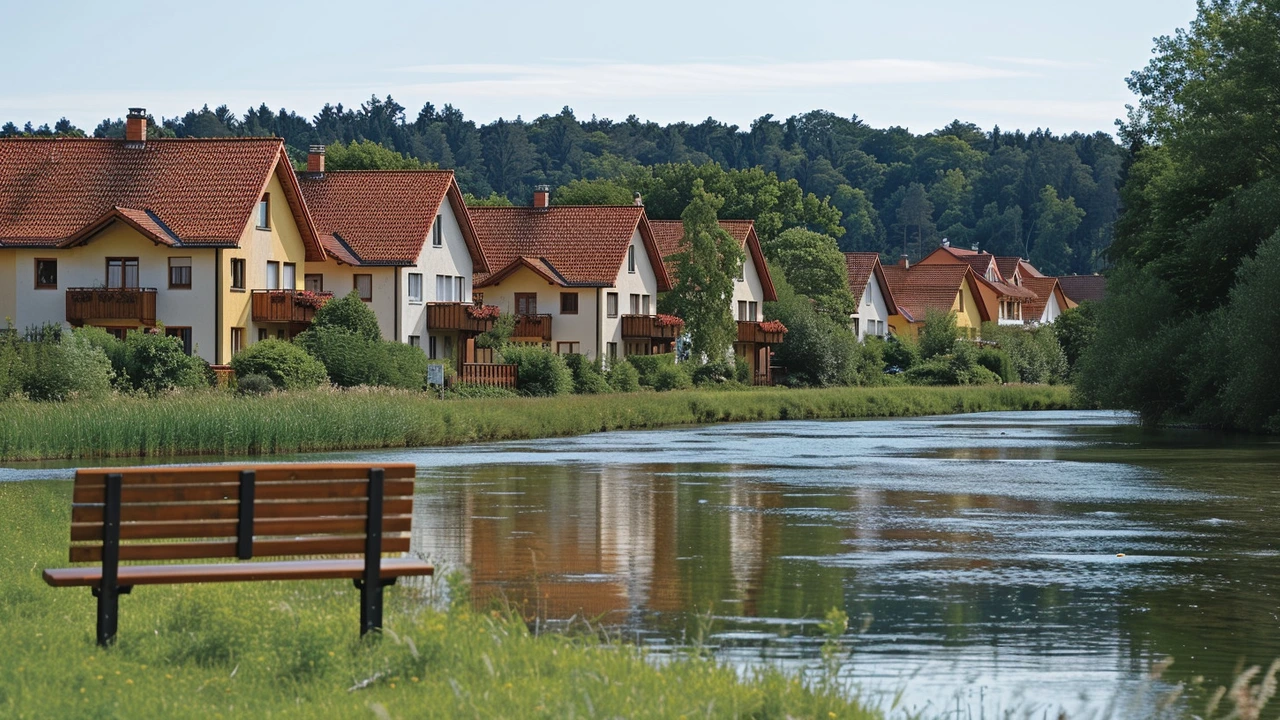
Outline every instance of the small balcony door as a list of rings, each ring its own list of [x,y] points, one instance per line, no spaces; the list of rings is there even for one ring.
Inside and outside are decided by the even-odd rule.
[[[107,287],[111,289],[135,289],[139,287],[139,263],[138,258],[107,258]]]
[[[536,293],[515,293],[516,314],[521,315],[534,315],[538,314],[537,307],[537,297]]]
[[[281,288],[287,290],[296,290],[296,263],[283,263],[282,267],[283,273]]]

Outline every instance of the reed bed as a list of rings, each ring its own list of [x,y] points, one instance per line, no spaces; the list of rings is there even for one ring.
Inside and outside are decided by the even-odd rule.
[[[637,718],[879,718],[836,690],[767,669],[741,676],[732,668],[690,653],[656,662],[640,648],[591,633],[533,635],[515,614],[475,609],[458,593],[450,606],[432,604],[432,587],[394,587],[387,590],[387,631],[382,637],[358,638],[357,593],[348,582],[251,583],[225,585],[145,586],[122,598],[119,642],[106,652],[94,645],[94,600],[86,588],[48,588],[40,579],[41,568],[64,565],[67,553],[71,483],[42,481],[0,484],[0,646],[0,716],[11,718],[85,717],[418,718],[491,717],[520,718],[622,717]]]
[[[427,394],[387,390],[319,390],[248,398],[215,391],[170,395],[157,398],[118,396],[103,400],[56,403],[0,402],[0,461],[218,455],[231,456],[450,445],[490,441],[568,436],[600,431],[653,428],[697,424],[775,420],[898,417],[990,411],[1066,409],[1073,407],[1070,388],[1062,386],[840,388],[801,390],[770,388],[735,391],[692,391],[542,398],[441,400]]]

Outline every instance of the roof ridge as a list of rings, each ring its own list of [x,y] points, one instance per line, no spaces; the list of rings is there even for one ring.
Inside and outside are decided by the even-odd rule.
[[[395,169],[367,169],[345,170],[327,170],[323,173],[312,173],[310,174],[327,176],[332,175],[376,174],[380,175],[395,174],[433,174],[437,173],[446,174],[455,174],[455,169],[425,168],[399,168]],[[302,174],[309,174],[304,171]]]

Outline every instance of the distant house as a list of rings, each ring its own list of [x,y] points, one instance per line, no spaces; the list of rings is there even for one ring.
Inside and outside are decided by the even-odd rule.
[[[324,172],[322,147],[312,148],[306,173],[301,175],[301,187],[329,258],[324,261],[306,263],[305,289],[344,295],[355,290],[376,314],[383,337],[424,349],[430,358],[452,359],[461,364],[475,362],[474,336],[492,325],[492,319],[482,322],[472,317],[472,277],[475,272],[487,272],[488,265],[452,170],[429,170]]]
[[[860,341],[869,336],[885,337],[889,334],[890,318],[897,313],[897,304],[879,259],[878,252],[845,252],[845,258],[849,290],[857,302],[856,310],[850,317],[850,329]]]
[[[1009,269],[1008,277],[1001,269],[1001,259],[988,253],[952,247],[945,243],[919,261],[918,265],[953,264],[967,264],[980,280],[980,299],[988,307],[988,312],[995,321],[1003,325],[1018,325],[1027,321],[1022,307],[1024,303],[1035,301],[1036,297],[1033,292],[1021,286],[1022,275],[1015,257],[1013,263],[1004,263]]]
[[[1106,278],[1100,275],[1073,275],[1057,277],[1063,292],[1070,300],[1077,304],[1089,301],[1100,301],[1106,297]]]
[[[672,285],[642,206],[551,206],[549,188],[539,185],[530,207],[472,207],[469,211],[491,271],[474,275],[475,298],[518,317],[512,341],[541,345],[562,354],[575,353],[606,361],[629,355],[646,355],[671,351],[684,323],[678,319],[655,314],[657,294],[670,289]]]
[[[735,279],[730,308],[737,322],[737,336],[734,346],[735,355],[745,360],[751,368],[755,384],[773,384],[770,366],[773,346],[782,342],[782,333],[763,322],[763,303],[776,301],[776,294],[753,222],[749,220],[721,220],[718,224],[736,240],[745,252],[746,258],[739,276]],[[651,220],[650,224],[668,272],[674,282],[677,277],[673,258],[680,253],[684,234],[683,222],[678,220]]]
[[[1036,295],[1036,299],[1025,303],[1023,307],[1028,322],[1051,323],[1066,310],[1078,305],[1064,294],[1058,278],[1038,276],[1024,278],[1025,286]]]
[[[979,278],[968,263],[942,263],[909,265],[905,259],[900,264],[883,267],[883,272],[897,306],[897,315],[891,315],[889,321],[894,333],[913,337],[917,336],[929,309],[945,313],[952,312],[956,313],[957,325],[973,338],[980,332],[982,323],[993,319],[992,308],[983,298],[985,280]]]
[[[315,305],[296,305],[290,297],[278,307],[262,302],[268,291],[302,291],[304,267],[326,258],[282,140],[276,138],[148,139],[145,109],[130,108],[124,139],[56,138],[0,138],[0,318],[8,317],[19,327],[48,323],[101,327],[122,338],[128,330],[164,327],[164,332],[179,339],[187,352],[220,365],[256,339],[286,337],[309,324]]]

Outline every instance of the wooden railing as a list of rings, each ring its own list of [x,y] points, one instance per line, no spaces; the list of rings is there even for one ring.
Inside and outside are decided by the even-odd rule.
[[[487,385],[514,389],[517,384],[517,369],[515,365],[508,364],[464,363],[459,378],[460,382],[471,384]]]
[[[427,327],[432,330],[457,331],[479,334],[492,329],[494,322],[494,318],[479,319],[472,317],[468,309],[474,306],[470,303],[452,302],[429,302],[427,306]]]
[[[758,321],[737,321],[738,342],[765,344],[777,344],[782,343],[785,333],[780,332],[766,332]]]
[[[251,301],[252,321],[259,322],[311,323],[318,309],[309,299],[299,303],[300,297],[311,298],[319,298],[321,302],[331,298],[333,293],[318,293],[294,290],[252,290]]]
[[[552,315],[517,315],[515,325],[511,337],[515,339],[526,338],[537,338],[543,341],[550,341],[552,337]]]
[[[95,320],[116,319],[135,320],[141,324],[151,326],[156,324],[156,306],[157,290],[153,288],[114,288],[110,289],[88,288],[71,288],[66,291],[66,321],[73,325],[83,325],[86,321]]]
[[[627,339],[666,339],[673,340],[678,337],[683,329],[683,324],[671,325],[659,324],[657,315],[622,315],[622,338]]]

